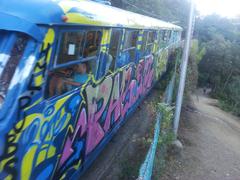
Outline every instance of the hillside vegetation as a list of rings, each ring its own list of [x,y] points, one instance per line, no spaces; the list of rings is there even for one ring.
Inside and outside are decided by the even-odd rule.
[[[186,86],[186,92],[193,92],[198,82],[198,86],[203,87],[208,87],[212,89],[211,94],[214,97],[219,99],[221,103],[221,107],[238,115],[240,115],[240,18],[230,19],[222,18],[216,15],[212,15],[202,18],[196,18],[194,37],[191,54],[189,62],[188,76]],[[189,10],[189,0],[141,0],[141,4],[139,0],[112,0],[112,5],[118,7],[131,11],[161,19],[162,20],[174,23],[181,26],[186,30]],[[195,16],[198,16],[197,12]]]
[[[206,48],[206,52],[199,64],[199,70],[200,74],[199,79],[199,86],[209,86],[212,90],[212,96],[219,99],[223,108],[236,114],[240,116],[240,27],[238,22],[233,20],[223,18],[213,15],[197,21],[196,35],[201,43],[201,46]]]

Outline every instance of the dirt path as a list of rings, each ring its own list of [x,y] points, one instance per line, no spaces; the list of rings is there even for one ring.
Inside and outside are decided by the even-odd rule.
[[[156,179],[165,180],[175,180],[173,179],[182,180],[240,180],[240,119],[229,114],[223,111],[217,107],[217,101],[202,95],[195,95],[191,97],[192,101],[184,110],[180,126],[179,137],[184,146],[184,149],[181,157],[175,158],[171,158],[167,164],[166,170],[162,177]]]

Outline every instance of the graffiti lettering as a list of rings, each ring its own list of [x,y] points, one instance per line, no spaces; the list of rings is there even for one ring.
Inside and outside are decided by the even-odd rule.
[[[57,177],[63,177],[69,168],[69,173],[72,169],[72,167],[80,166],[79,162],[83,163],[86,156],[93,152],[103,139],[107,133],[112,130],[121,119],[123,120],[132,107],[137,101],[142,96],[152,87],[154,71],[153,70],[153,62],[152,55],[138,64],[136,68],[129,66],[124,68],[113,76],[106,78],[97,84],[87,86],[83,91],[83,99],[85,99],[86,103],[82,108],[77,122],[75,126],[75,130],[69,132],[66,138],[65,143],[60,161],[58,165]]]
[[[8,178],[13,179],[18,176],[19,176],[19,172],[16,169],[16,165],[21,164],[18,157],[16,155],[19,149],[19,139],[23,131],[26,124],[26,117],[27,117],[25,109],[32,105],[33,103],[37,101],[37,99],[41,97],[41,94],[42,82],[40,82],[36,79],[42,79],[44,78],[39,78],[40,76],[44,77],[47,66],[47,60],[51,46],[51,45],[52,44],[48,43],[43,45],[40,52],[39,60],[35,65],[33,74],[31,75],[30,82],[29,82],[27,90],[23,96],[19,98],[18,103],[17,119],[21,121],[15,123],[12,130],[7,134],[6,135],[6,140],[3,154],[0,158],[0,179]]]
[[[1,158],[2,163],[0,167],[5,174],[4,178],[8,176],[15,177],[40,179],[53,177],[61,178],[71,176],[75,171],[80,169],[85,162],[86,157],[88,157],[97,150],[100,145],[110,132],[112,132],[117,125],[122,122],[133,109],[140,98],[144,96],[149,91],[153,84],[154,78],[153,59],[151,55],[145,59],[140,61],[138,65],[131,64],[124,67],[114,74],[104,78],[100,81],[96,83],[91,82],[78,91],[53,102],[41,111],[42,107],[38,110],[37,106],[29,108],[40,96],[42,83],[37,82],[38,75],[44,76],[47,63],[45,56],[39,57],[44,60],[40,64],[36,64],[35,71],[38,72],[33,74],[32,79],[29,85],[29,91],[19,99],[19,109],[18,116],[20,120],[6,136],[6,147]],[[22,157],[17,156],[20,143],[22,145],[21,149]],[[21,167],[21,171],[16,170],[17,165]],[[48,52],[45,48],[44,53],[47,57]]]

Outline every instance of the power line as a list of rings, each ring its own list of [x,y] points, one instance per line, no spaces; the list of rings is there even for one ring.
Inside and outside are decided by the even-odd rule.
[[[156,18],[159,18],[159,15],[155,14],[154,14],[143,9],[137,6],[132,4],[125,0],[122,0],[122,2],[133,7],[138,10],[139,10],[144,13]]]

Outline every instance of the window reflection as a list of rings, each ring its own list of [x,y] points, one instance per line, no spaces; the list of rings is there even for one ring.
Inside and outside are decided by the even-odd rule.
[[[13,43],[14,43],[10,50],[10,51],[9,55],[3,52],[0,53],[0,100],[0,108],[4,102],[7,92],[15,72],[18,65],[23,56],[25,49],[26,46],[28,41],[28,37],[26,35],[20,34],[13,34],[13,33],[10,35],[8,34],[9,39],[14,39]],[[5,37],[1,36],[0,42],[1,46],[0,47],[4,47],[2,45],[3,41],[5,45],[5,43],[10,43],[12,42],[7,42],[3,39],[8,39]]]

